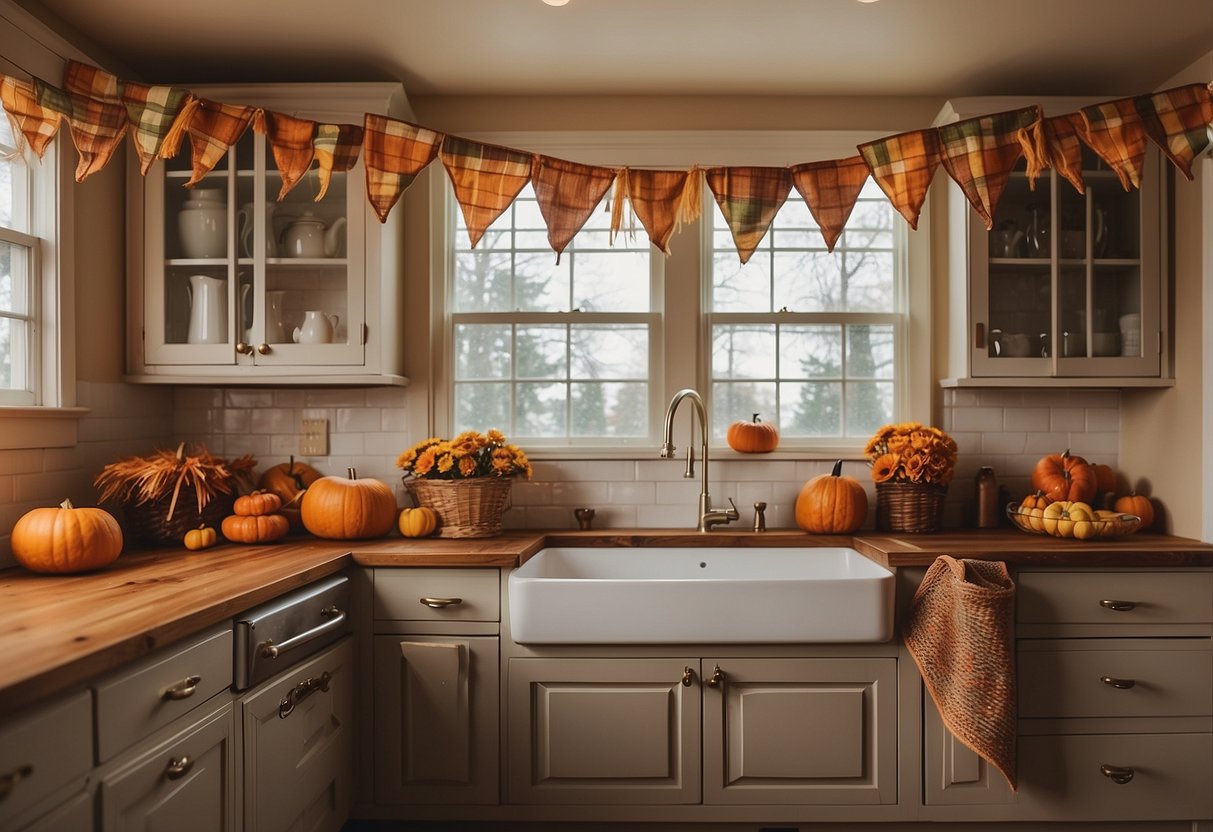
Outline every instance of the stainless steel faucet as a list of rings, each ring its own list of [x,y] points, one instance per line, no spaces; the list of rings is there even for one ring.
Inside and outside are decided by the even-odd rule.
[[[697,527],[698,532],[709,532],[712,526],[732,522],[738,519],[740,515],[732,498],[728,498],[731,508],[712,508],[709,490],[708,444],[708,424],[705,406],[701,396],[693,389],[687,388],[675,393],[665,413],[663,443],[660,450],[660,458],[673,458],[676,449],[672,441],[673,421],[678,406],[685,397],[692,401],[699,422],[701,435],[701,490],[699,496],[699,519]],[[690,442],[687,453],[687,464],[683,478],[694,478],[694,416],[692,420]]]

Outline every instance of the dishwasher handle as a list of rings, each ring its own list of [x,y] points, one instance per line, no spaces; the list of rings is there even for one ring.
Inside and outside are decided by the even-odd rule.
[[[341,627],[347,619],[347,614],[334,605],[324,608],[320,614],[328,620],[314,628],[287,639],[279,644],[274,644],[271,638],[258,646],[258,652],[262,658],[277,659],[281,654],[301,645],[323,636]]]

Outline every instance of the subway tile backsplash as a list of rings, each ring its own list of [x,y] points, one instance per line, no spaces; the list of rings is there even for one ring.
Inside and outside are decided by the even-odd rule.
[[[104,464],[120,457],[175,445],[182,438],[205,443],[214,453],[230,457],[251,452],[263,468],[294,455],[326,473],[343,473],[349,467],[392,484],[401,505],[408,502],[394,460],[403,449],[425,437],[425,427],[408,425],[403,388],[266,389],[182,387],[178,388],[82,382],[78,385],[78,402],[93,411],[81,421],[77,448],[0,452],[0,530],[6,533],[25,510],[70,496],[81,505],[96,502],[92,479]],[[960,460],[947,502],[946,526],[962,525],[976,470],[989,464],[1014,499],[1028,492],[1032,467],[1041,455],[1069,449],[1091,461],[1117,465],[1121,398],[1117,390],[960,389],[943,390],[939,424],[957,439]],[[660,460],[654,445],[652,459],[621,460],[538,459],[532,482],[517,482],[504,521],[509,528],[575,528],[574,507],[595,507],[594,528],[695,527],[699,478],[683,480],[684,460]],[[751,528],[755,502],[765,502],[767,528],[793,527],[795,499],[806,479],[830,470],[833,460],[745,457],[730,453],[712,460],[710,488],[715,505],[733,498],[742,515],[736,527]],[[329,421],[329,455],[304,458],[296,453],[303,418],[323,418]],[[864,461],[849,460],[843,471],[863,482],[874,507],[875,493]],[[11,564],[7,536],[0,536],[0,567]]]

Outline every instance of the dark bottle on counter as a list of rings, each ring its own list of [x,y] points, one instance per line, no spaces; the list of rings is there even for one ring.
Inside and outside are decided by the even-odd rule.
[[[996,528],[1000,525],[999,506],[999,489],[993,469],[988,466],[983,466],[978,471],[975,481],[975,516],[977,529]]]

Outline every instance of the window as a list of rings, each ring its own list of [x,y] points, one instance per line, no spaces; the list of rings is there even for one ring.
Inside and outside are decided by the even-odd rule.
[[[605,444],[650,439],[653,367],[660,349],[656,267],[660,260],[653,257],[643,231],[634,238],[620,234],[611,247],[608,242],[609,213],[600,206],[556,262],[533,191],[528,186],[471,250],[463,217],[451,199],[454,255],[449,297],[452,331],[452,431],[500,427],[509,437],[532,444]]]
[[[36,334],[37,290],[34,277],[38,272],[36,258],[38,240],[30,234],[30,169],[16,154],[16,141],[7,118],[0,118],[0,405],[32,405],[36,403],[39,368]]]
[[[904,223],[894,223],[895,211],[875,183],[868,181],[833,253],[829,253],[807,205],[793,191],[747,264],[741,267],[730,232],[719,211],[713,206],[709,326],[713,433],[721,440],[729,424],[757,413],[780,428],[782,444],[809,445],[816,441],[864,438],[898,414],[898,362],[906,319],[904,308]]]

